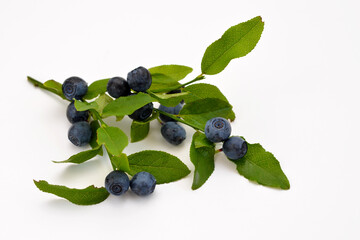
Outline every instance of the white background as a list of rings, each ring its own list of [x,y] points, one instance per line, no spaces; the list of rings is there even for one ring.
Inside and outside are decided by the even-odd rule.
[[[359,96],[360,19],[358,1],[307,0],[297,1],[96,1],[20,1],[0,0],[0,6],[1,160],[0,171],[0,239],[254,239],[360,239],[359,174],[360,169],[359,144],[360,129]],[[44,179],[51,183],[80,188],[93,184],[103,187],[104,177],[112,169],[108,159],[100,157],[81,165],[56,165],[50,160],[63,160],[83,149],[75,148],[67,139],[67,131],[70,126],[65,116],[67,102],[32,86],[26,80],[27,75],[43,81],[54,79],[60,82],[71,76],[79,76],[89,82],[108,77],[126,76],[129,71],[139,66],[151,67],[164,64],[182,64],[195,68],[188,81],[200,73],[200,63],[206,47],[221,36],[227,28],[259,15],[263,17],[266,29],[254,51],[244,58],[233,60],[223,72],[204,81],[218,86],[232,104],[237,115],[236,121],[232,124],[233,134],[245,136],[250,143],[259,142],[277,157],[291,184],[290,191],[275,190],[251,183],[237,173],[234,166],[221,154],[216,155],[216,170],[204,186],[196,191],[191,191],[192,173],[181,181],[159,186],[151,197],[140,198],[130,193],[118,198],[111,196],[101,204],[87,207],[74,205],[55,196],[41,192],[33,184],[32,179]],[[150,136],[144,141],[129,145],[124,151],[129,154],[145,149],[154,149],[167,151],[179,157],[193,170],[188,154],[193,131],[187,127],[187,140],[180,146],[171,146],[161,136],[159,123],[153,122]],[[119,124],[109,120],[129,134],[130,119],[126,118]]]

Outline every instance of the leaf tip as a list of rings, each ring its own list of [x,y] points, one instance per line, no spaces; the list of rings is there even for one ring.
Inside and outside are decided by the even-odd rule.
[[[289,190],[290,188],[290,183],[288,180],[286,183],[281,186],[281,189],[285,190]]]

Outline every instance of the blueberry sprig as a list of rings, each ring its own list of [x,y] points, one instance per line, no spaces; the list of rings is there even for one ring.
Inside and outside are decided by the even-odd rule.
[[[213,43],[206,49],[201,64],[201,74],[186,83],[179,82],[192,72],[192,68],[180,65],[163,65],[147,69],[141,66],[129,72],[126,79],[118,76],[94,81],[89,85],[80,77],[70,77],[62,83],[51,80],[42,83],[30,77],[27,79],[34,85],[51,92],[70,102],[65,115],[71,124],[68,134],[69,141],[79,147],[88,145],[92,148],[78,153],[63,161],[53,161],[57,163],[67,163],[80,164],[106,152],[109,157],[113,170],[105,178],[104,187],[90,186],[84,189],[74,189],[63,186],[49,184],[45,181],[33,181],[39,189],[66,199],[75,204],[84,205],[96,204],[103,201],[111,194],[117,196],[123,195],[130,188],[136,195],[145,196],[153,193],[156,185],[176,181],[188,175],[191,171],[179,158],[162,151],[147,150],[128,155],[123,152],[130,140],[120,128],[107,125],[105,118],[115,117],[118,122],[127,116],[132,120],[130,142],[139,142],[149,135],[151,121],[156,120],[161,123],[161,134],[168,144],[181,145],[186,139],[186,132],[182,124],[187,125],[194,129],[190,149],[190,159],[195,167],[192,189],[198,189],[205,183],[215,169],[215,154],[223,152],[228,159],[234,163],[239,174],[262,185],[283,189],[289,189],[290,185],[276,158],[259,144],[249,144],[243,137],[231,136],[231,126],[229,121],[235,121],[235,114],[230,103],[216,86],[197,82],[209,75],[219,74],[232,59],[244,56],[253,50],[260,38],[264,25],[260,16],[229,28],[222,37]],[[222,148],[215,150],[216,144],[222,142]]]

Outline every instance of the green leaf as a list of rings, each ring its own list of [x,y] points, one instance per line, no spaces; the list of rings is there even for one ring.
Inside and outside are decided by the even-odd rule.
[[[148,94],[147,94],[140,92],[135,95],[132,95],[124,97],[120,97],[113,101],[108,104],[103,110],[103,115],[104,117],[111,116],[120,116],[129,115],[133,113],[136,110],[153,101],[155,100]]]
[[[88,99],[89,100],[94,98],[101,94],[105,93],[107,90],[107,84],[110,79],[108,78],[106,79],[98,80],[91,83],[85,96],[84,95],[84,99]]]
[[[72,156],[68,159],[63,161],[52,161],[55,163],[72,163],[79,164],[84,162],[93,158],[101,152],[102,154],[102,147],[100,144],[98,147],[93,149],[81,152],[78,153]]]
[[[237,166],[237,170],[241,175],[250,180],[258,183],[262,185],[272,187],[284,189],[290,189],[290,184],[286,176],[282,170],[279,163],[272,153],[268,152],[258,143],[254,144],[248,144],[248,151],[244,157],[236,161],[232,160]]]
[[[63,94],[61,88],[60,93],[56,82],[53,80],[49,80],[47,85],[51,86],[50,87],[46,86],[42,83],[29,76],[28,75],[27,80],[36,87],[38,87],[51,92],[57,95],[65,100],[67,100]]]
[[[62,198],[64,198],[73,203],[79,205],[90,205],[97,204],[105,200],[110,195],[104,187],[99,188],[92,186],[90,186],[84,189],[76,189],[70,188],[63,186],[49,184],[49,183],[43,180],[37,181],[34,180],[35,185],[42,191],[44,192],[53,194]]]
[[[182,79],[186,77],[189,73],[191,73],[193,69],[189,67],[180,65],[163,65],[155,67],[149,69],[150,72],[152,77],[152,82],[163,83],[170,83],[177,82]]]
[[[126,116],[116,116],[116,121],[120,121]]]
[[[192,189],[195,190],[199,188],[204,184],[214,171],[214,161],[215,147],[214,143],[210,144],[205,140],[206,138],[205,134],[198,132],[196,132],[193,137],[190,149],[190,159],[192,163],[193,163],[195,167]],[[198,146],[195,144],[198,143]]]
[[[160,82],[152,82],[151,87],[150,86],[149,91],[156,93],[161,92],[170,92],[168,91],[164,91],[164,89],[176,89],[181,87],[181,84],[177,82],[164,83]]]
[[[246,55],[253,50],[260,38],[264,27],[264,23],[259,15],[258,17],[252,19],[234,26],[230,28],[223,34],[221,38],[211,44],[206,50],[203,57],[201,65],[202,73],[204,74],[213,75],[218,73],[225,69],[231,60],[237,58],[242,57]]]
[[[145,171],[150,173],[156,178],[157,184],[167,183],[171,182],[176,181],[188,175],[190,171],[186,165],[182,161],[176,157],[170,154],[160,151],[147,150],[129,155],[128,158],[130,166],[130,170],[129,174],[132,175],[142,171]]]
[[[150,123],[148,122],[144,123],[136,122],[138,121],[133,121],[131,125],[131,142],[137,142],[142,140],[147,137],[148,134],[150,129]]]
[[[116,127],[107,127],[103,126],[97,130],[97,140],[98,144],[104,144],[106,148],[110,154],[116,156],[120,156],[123,150],[128,144],[128,139],[126,135],[123,131]]]
[[[230,103],[227,99],[216,86],[209,84],[203,83],[199,83],[197,84],[193,84],[188,86],[184,88],[184,92],[185,91],[189,93],[184,98],[187,104],[188,103],[201,99],[210,98],[216,98],[224,101]],[[230,113],[229,118],[231,121],[235,120],[235,114],[231,109],[231,115]]]
[[[188,94],[187,92],[176,93],[172,94],[160,93],[153,93],[149,91],[149,93],[154,99],[155,100],[161,104],[168,107],[173,107],[179,104],[184,98],[184,96]]]
[[[62,84],[54,80],[49,80],[44,83],[44,86],[54,90],[55,92],[56,90],[56,94],[61,95],[63,95],[62,90]]]
[[[75,98],[74,103],[74,105],[77,111],[84,111],[92,109],[96,109],[95,110],[98,108],[98,104],[94,101],[89,103],[88,102],[84,102],[80,100],[76,100]]]
[[[194,126],[195,126],[199,129],[204,130],[206,122],[210,119],[216,117],[222,117],[226,119],[230,118],[232,111],[232,107],[229,103],[216,98],[207,98],[203,99],[200,99],[184,105],[184,106],[180,112],[179,116],[183,118],[187,122]]]
[[[213,148],[215,147],[214,143],[213,143],[207,139],[206,135],[199,132],[196,132],[193,137],[194,147],[197,148],[207,147],[208,148]]]
[[[75,104],[74,102],[75,108],[79,111],[84,111],[92,109],[96,110],[100,115],[102,114],[103,110],[109,103],[113,101],[113,99],[106,94],[101,94],[95,101],[91,102],[84,102],[79,100],[75,100]]]
[[[95,109],[101,116],[103,111],[103,110],[109,103],[113,101],[113,99],[109,96],[106,94],[101,94],[95,101],[97,104],[97,108]]]
[[[99,122],[94,120],[94,121],[91,122],[90,125],[92,131],[92,135],[89,145],[90,143],[91,148],[94,148],[92,149],[99,147],[97,146],[101,146],[97,143],[97,129],[101,127],[100,126]],[[98,154],[99,155],[103,156],[103,152],[102,148],[100,148]]]
[[[109,157],[114,170],[118,170],[126,172],[129,172],[130,170],[128,159],[126,154],[122,153],[121,152],[120,156],[114,156],[110,154]]]

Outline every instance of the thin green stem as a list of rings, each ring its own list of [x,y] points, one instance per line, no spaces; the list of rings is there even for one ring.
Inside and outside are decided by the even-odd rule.
[[[100,115],[97,111],[93,109],[89,109],[90,112],[94,120],[96,120],[100,121],[101,125],[105,125],[103,126],[108,127],[108,125],[103,121],[101,116]]]
[[[169,117],[177,121],[178,122],[180,122],[193,128],[196,130],[202,131],[202,132],[204,131],[196,126],[192,125],[192,124],[187,122],[180,118],[176,115],[170,114],[165,112],[158,109],[155,110],[159,112],[159,113]]]
[[[180,87],[182,88],[192,83],[205,79],[205,76],[202,74],[199,75],[194,79],[188,82],[181,85]]]

